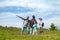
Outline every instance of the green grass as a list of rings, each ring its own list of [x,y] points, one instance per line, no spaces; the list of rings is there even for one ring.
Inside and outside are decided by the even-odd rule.
[[[11,28],[4,27],[0,27],[0,40],[60,40],[60,31],[54,31],[44,30],[44,33],[42,34],[39,33],[39,29],[38,31],[38,35],[29,35],[25,32],[24,31],[24,35],[19,34],[21,33],[21,29],[15,28],[9,27]]]

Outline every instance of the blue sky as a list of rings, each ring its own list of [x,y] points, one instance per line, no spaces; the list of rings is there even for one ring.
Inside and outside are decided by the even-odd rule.
[[[31,18],[31,16],[34,15],[36,16],[36,20],[39,21],[38,18],[41,18],[39,17],[43,18],[43,20],[45,24],[45,28],[49,28],[50,24],[53,23],[59,28],[60,26],[60,0],[0,0],[0,25],[2,25],[7,26],[5,25],[9,26],[22,27],[22,23],[23,21],[17,17],[15,16],[17,15],[21,16],[25,18],[27,15],[30,16],[30,20]]]

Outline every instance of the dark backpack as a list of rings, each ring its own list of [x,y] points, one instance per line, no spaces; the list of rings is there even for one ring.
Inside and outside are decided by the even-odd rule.
[[[42,22],[42,27],[44,27],[44,22]]]

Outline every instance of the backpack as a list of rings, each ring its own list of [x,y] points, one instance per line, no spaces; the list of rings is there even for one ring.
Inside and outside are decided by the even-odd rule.
[[[42,22],[42,27],[44,27],[44,22]]]

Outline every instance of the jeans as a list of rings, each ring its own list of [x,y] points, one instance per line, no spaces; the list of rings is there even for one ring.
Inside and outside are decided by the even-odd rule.
[[[40,27],[40,33],[44,32],[43,31],[43,27]]]
[[[32,33],[32,28],[30,28],[30,36]]]
[[[23,27],[22,29],[22,33],[23,33],[25,29],[26,29],[26,30],[28,34],[29,29],[28,31],[28,27]]]

